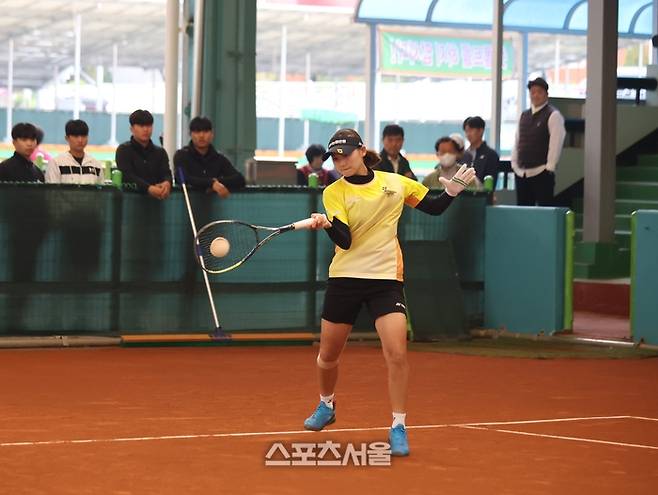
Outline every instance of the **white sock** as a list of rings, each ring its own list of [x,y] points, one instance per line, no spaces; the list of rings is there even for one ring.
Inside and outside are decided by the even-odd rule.
[[[392,415],[393,415],[393,419],[392,428],[393,428],[399,425],[405,426],[406,414],[407,413],[399,413],[393,412]]]
[[[324,396],[320,395],[320,399],[324,404],[332,409],[334,409],[334,395],[336,394],[332,394],[328,396]]]

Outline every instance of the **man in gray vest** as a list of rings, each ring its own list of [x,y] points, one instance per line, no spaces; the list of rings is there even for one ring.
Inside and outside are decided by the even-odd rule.
[[[543,78],[539,77],[527,83],[532,107],[521,114],[516,134],[514,147],[512,151],[511,163],[516,176],[517,204],[521,206],[551,206],[553,202],[556,167],[560,157],[566,132],[564,125],[564,118],[556,108],[548,104],[548,84]]]

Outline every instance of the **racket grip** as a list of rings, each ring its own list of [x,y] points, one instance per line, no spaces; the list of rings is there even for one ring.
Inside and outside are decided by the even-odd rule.
[[[310,229],[313,223],[313,219],[311,218],[306,218],[308,219],[301,220],[294,223],[293,224],[294,230],[299,230]]]
[[[184,174],[183,169],[182,167],[178,167],[176,171],[177,178],[181,185],[185,183],[185,178]]]

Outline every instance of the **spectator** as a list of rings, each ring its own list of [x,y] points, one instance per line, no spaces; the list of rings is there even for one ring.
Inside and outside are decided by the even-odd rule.
[[[417,179],[411,169],[408,161],[405,157],[401,155],[401,151],[404,141],[404,131],[401,126],[394,124],[390,124],[384,127],[382,135],[383,148],[380,154],[381,162],[373,168],[377,170],[399,174],[417,181]]]
[[[153,144],[151,138],[153,131],[153,116],[149,111],[140,109],[133,112],[129,117],[131,136],[130,141],[120,144],[116,151],[116,163],[118,168],[123,174],[123,183],[135,183],[139,191],[146,192],[151,196],[160,200],[166,199],[171,192],[172,178],[167,154],[164,149]]]
[[[495,150],[488,147],[487,143],[483,140],[485,127],[485,122],[480,116],[474,116],[467,119],[464,125],[466,136],[470,144],[468,150],[464,153],[469,155],[469,162],[476,171],[476,176],[480,183],[484,183],[484,177],[488,175],[493,177],[495,187],[499,166],[499,157]]]
[[[435,170],[426,176],[423,181],[423,185],[431,189],[442,189],[443,186],[438,178],[443,177],[450,180],[463,164],[462,160],[464,153],[464,141],[460,134],[454,133],[449,136],[445,136],[438,139],[435,144],[435,149],[438,160]]]
[[[18,123],[11,130],[12,141],[15,151],[12,157],[0,163],[0,181],[38,182],[44,182],[44,176],[41,170],[35,166],[30,157],[36,148],[37,144],[37,129],[32,123]]]
[[[93,280],[98,268],[103,226],[103,218],[102,211],[96,208],[82,208],[74,201],[58,201],[57,208],[50,210],[57,221],[56,225],[61,231],[64,248],[63,252],[71,267],[76,267],[70,270],[73,279],[83,281]],[[103,164],[84,151],[88,143],[89,126],[82,120],[69,120],[65,126],[65,139],[69,146],[69,150],[48,161],[45,178],[47,183],[100,185],[104,183],[104,175]]]
[[[326,151],[322,145],[316,144],[312,144],[306,150],[305,154],[308,164],[298,169],[298,185],[308,185],[308,176],[312,173],[316,173],[318,176],[318,186],[327,186],[336,180],[331,176],[330,171],[323,168],[323,156]]]
[[[47,167],[45,178],[47,183],[82,184],[104,184],[104,172],[103,165],[91,155],[85,153],[85,149],[88,143],[89,126],[82,120],[69,120],[65,126],[65,139],[69,146],[69,150],[50,160]]]
[[[6,230],[6,281],[13,283],[33,282],[36,278],[37,258],[42,243],[49,231],[49,215],[43,190],[21,190],[13,207],[0,212],[0,222]],[[0,181],[35,182],[44,182],[43,173],[29,158],[36,148],[37,132],[35,125],[28,123],[18,123],[10,130],[15,151],[12,157],[0,163]],[[30,292],[18,290],[10,290],[6,295],[6,309],[5,324],[13,330],[27,326],[25,318],[29,316],[29,302],[34,299]]]
[[[548,84],[543,78],[539,77],[529,82],[527,86],[530,94],[531,108],[522,113],[518,125],[511,160],[511,164],[516,176],[517,204],[521,206],[551,206],[553,202],[556,169],[560,156],[565,136],[564,118],[559,111],[548,103]]]
[[[44,131],[40,127],[36,127],[37,133],[36,138],[36,142],[37,146],[30,156],[31,161],[37,164],[40,156],[42,161],[49,162],[53,157],[46,151],[40,147],[42,143],[45,136]]]
[[[245,186],[244,176],[236,170],[228,158],[213,147],[212,143],[214,136],[212,123],[207,117],[195,117],[190,122],[189,127],[191,139],[189,144],[176,152],[174,156],[174,163],[176,170],[180,169],[184,172],[185,180],[192,188],[205,191],[209,193],[215,193],[222,198],[228,197],[230,193]]]

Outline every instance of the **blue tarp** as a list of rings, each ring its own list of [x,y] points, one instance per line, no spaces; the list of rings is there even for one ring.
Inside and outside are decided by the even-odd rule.
[[[356,22],[381,24],[414,25],[469,29],[491,30],[493,15],[493,0],[406,0],[403,4],[398,0],[361,0],[356,11]],[[560,34],[585,34],[587,29],[587,0],[504,0],[504,30],[527,32],[544,32]],[[619,0],[619,35],[624,37],[643,38],[652,36],[652,16],[658,14],[653,12],[653,0]]]

